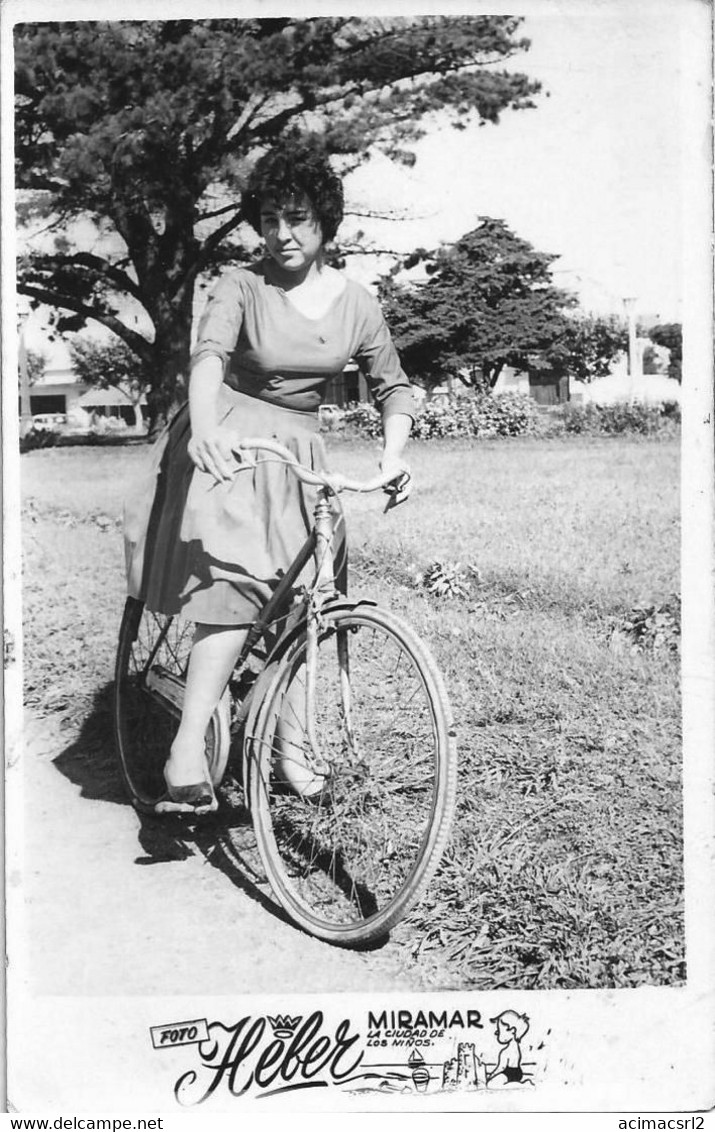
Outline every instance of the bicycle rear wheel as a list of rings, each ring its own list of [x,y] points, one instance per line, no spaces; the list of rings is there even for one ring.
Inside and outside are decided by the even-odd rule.
[[[318,801],[309,801],[285,787],[285,716],[295,714],[296,695],[305,697],[307,640],[305,631],[291,644],[283,658],[249,737],[250,801],[258,847],[275,896],[294,921],[316,937],[345,946],[358,946],[385,936],[421,897],[444,852],[454,807],[456,787],[456,746],[447,695],[434,659],[412,631],[391,614],[369,605],[320,612],[313,710],[324,786]],[[289,748],[298,761],[309,767],[315,760],[303,721],[289,720],[302,742]]]
[[[132,803],[141,812],[152,812],[157,801],[165,791],[163,769],[180,720],[184,684],[193,635],[193,623],[149,611],[140,600],[129,597],[126,602],[120,632],[116,662],[113,701],[113,718],[116,749],[124,781]],[[212,780],[217,786],[224,772],[230,743],[228,701],[226,695],[212,717],[206,733],[206,753]]]

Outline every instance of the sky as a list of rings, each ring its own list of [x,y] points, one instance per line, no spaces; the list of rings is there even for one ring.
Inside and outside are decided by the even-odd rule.
[[[635,297],[638,309],[668,320],[681,314],[681,205],[683,169],[681,159],[681,17],[690,0],[676,0],[666,5],[594,0],[593,4],[553,4],[527,15],[522,31],[533,41],[530,51],[514,57],[510,65],[544,84],[535,110],[505,111],[498,125],[475,125],[461,132],[443,124],[417,145],[418,162],[411,171],[394,169],[387,161],[370,163],[350,179],[351,193],[364,204],[397,203],[415,218],[369,225],[376,242],[403,249],[452,241],[475,226],[479,215],[498,217],[542,251],[560,255],[554,279],[561,285],[577,290],[585,306],[597,310],[623,310],[623,297]]]

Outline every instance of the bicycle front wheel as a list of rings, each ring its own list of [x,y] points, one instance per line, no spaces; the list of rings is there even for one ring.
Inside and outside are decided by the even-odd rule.
[[[301,710],[309,677],[307,631],[298,636],[285,653],[249,737],[250,802],[258,846],[274,894],[292,919],[311,934],[335,944],[355,947],[385,936],[421,897],[444,852],[455,802],[456,752],[451,714],[443,682],[431,654],[408,626],[376,606],[361,605],[320,612],[313,693],[307,701],[313,708],[313,739]],[[324,788],[311,802],[286,785],[286,758],[313,769]],[[292,729],[292,741],[286,745],[287,727]]]

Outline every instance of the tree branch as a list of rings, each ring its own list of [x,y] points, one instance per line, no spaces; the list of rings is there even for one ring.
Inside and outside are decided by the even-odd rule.
[[[26,234],[25,239],[30,243],[47,233],[57,230],[65,230],[71,219],[69,209],[62,209],[42,227]],[[28,222],[23,218],[24,215],[32,217],[32,205],[28,202],[19,200],[16,206],[16,218],[20,228],[28,226]]]
[[[298,102],[274,115],[255,125],[251,132],[253,137],[259,139],[266,136],[271,137],[280,132],[285,125],[293,118],[304,112],[308,107],[305,99],[301,98]]]
[[[236,229],[241,223],[240,213],[237,214],[206,238],[194,262],[187,271],[179,289],[177,295],[182,294],[187,288],[192,285],[197,276],[209,261],[216,248],[230,232]]]
[[[70,266],[86,267],[104,277],[119,289],[131,295],[139,302],[143,302],[140,289],[130,276],[105,260],[90,253],[76,253],[72,255],[43,256],[41,262],[51,266]],[[43,270],[41,265],[38,270]]]
[[[48,289],[27,284],[20,281],[17,286],[17,292],[47,305],[69,310],[98,322],[114,333],[123,340],[147,363],[151,363],[153,355],[151,342],[125,325],[120,319],[96,306],[89,306],[68,296],[60,295]]]
[[[268,94],[251,94],[244,107],[233,124],[229,125],[227,113],[216,113],[213,126],[210,135],[197,148],[195,156],[199,164],[203,166],[210,164],[212,159],[236,148],[236,140],[247,133],[247,126],[251,120],[270,99]]]
[[[362,209],[357,208],[345,210],[344,215],[346,217],[351,216],[365,218],[384,220],[394,222],[407,219],[424,219],[435,215],[435,212],[414,214],[407,209],[400,211],[396,209],[385,211],[366,208]]]
[[[355,242],[348,244],[340,244],[337,249],[339,256],[366,255],[388,255],[394,257],[399,257],[400,253],[393,248],[388,248],[368,246]]]
[[[67,183],[54,180],[48,176],[43,176],[36,172],[31,172],[27,180],[27,184],[19,184],[17,187],[35,191],[45,191],[60,195],[66,191],[68,187]]]
[[[252,94],[249,98],[245,106],[239,115],[236,121],[226,134],[226,141],[233,142],[235,138],[244,132],[250,120],[269,100],[269,95],[262,95]]]
[[[197,224],[220,216],[230,211],[235,210],[239,207],[236,203],[232,203],[223,207],[207,213],[202,214],[197,217]]]
[[[140,189],[132,179],[131,158],[131,145],[139,131],[133,134],[128,132],[119,139],[112,156],[112,178],[113,190],[110,212],[116,228],[126,244],[138,277],[152,275],[159,257],[159,239]]]
[[[319,97],[312,93],[309,103],[305,97],[301,97],[297,102],[272,116],[256,124],[249,133],[256,139],[272,136],[279,133],[287,123],[307,110],[313,110],[326,107],[335,102],[339,102],[353,94],[362,96],[367,92],[372,93],[387,85],[385,81],[368,80],[358,80],[349,85],[343,84],[331,92]]]

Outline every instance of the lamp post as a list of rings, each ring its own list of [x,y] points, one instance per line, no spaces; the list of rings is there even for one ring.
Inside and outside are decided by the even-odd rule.
[[[636,321],[636,297],[630,296],[623,299],[628,322],[628,366],[630,394],[629,398],[632,403],[635,399],[635,385],[639,367]]]

